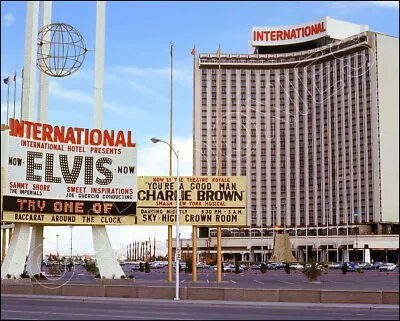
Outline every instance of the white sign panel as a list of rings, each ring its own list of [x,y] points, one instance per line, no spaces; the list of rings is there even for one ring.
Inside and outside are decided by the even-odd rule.
[[[326,36],[327,34],[327,25],[326,18],[315,21],[296,25],[273,27],[252,27],[252,46],[267,46],[286,45],[309,41]]]
[[[10,123],[10,135],[8,143],[6,195],[32,198],[83,201],[126,202],[135,202],[137,193],[136,182],[137,151],[136,144],[132,142],[131,132],[113,131],[55,126],[12,119]]]

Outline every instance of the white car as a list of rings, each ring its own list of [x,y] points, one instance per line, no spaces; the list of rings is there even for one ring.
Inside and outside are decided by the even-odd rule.
[[[337,263],[333,262],[335,263],[329,263],[327,267],[329,268],[327,269],[339,269],[340,267],[340,263],[336,262]]]
[[[396,269],[396,265],[393,263],[387,263],[379,267],[379,271],[394,271]]]
[[[228,263],[223,263],[223,272],[230,272],[234,271],[235,267],[234,269],[234,266]],[[216,267],[215,265],[214,270],[217,271],[217,266]]]
[[[303,269],[303,265],[302,265],[298,263],[293,263],[289,265],[290,269],[298,270],[302,270]]]

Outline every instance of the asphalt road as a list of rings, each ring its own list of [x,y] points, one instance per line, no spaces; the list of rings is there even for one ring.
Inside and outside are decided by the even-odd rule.
[[[218,303],[203,301],[180,301],[103,298],[56,297],[1,295],[1,320],[111,320],[216,320],[358,320],[398,320],[399,314],[398,306],[348,305],[296,304],[277,304],[233,302]]]
[[[322,274],[319,280],[321,283],[309,283],[305,275],[299,271],[293,271],[287,275],[284,270],[269,270],[264,274],[257,270],[245,271],[239,274],[231,273],[222,273],[222,283],[216,283],[216,272],[212,269],[204,269],[197,272],[197,282],[192,282],[192,275],[184,272],[180,273],[180,285],[186,287],[209,287],[242,288],[277,289],[315,289],[338,290],[368,290],[377,291],[381,290],[392,291],[399,291],[399,272],[381,272],[373,270],[366,271],[362,274],[355,272],[348,272],[344,276],[340,270],[325,270],[326,274]],[[167,268],[151,270],[150,273],[140,272],[130,272],[131,266],[127,265],[122,267],[128,277],[132,273],[135,277],[135,285],[175,286],[175,270],[173,273],[173,283],[167,282]],[[77,266],[73,272],[67,272],[63,275],[58,277],[52,277],[51,280],[37,282],[55,283],[88,284],[96,282],[94,276],[87,273],[83,267]]]

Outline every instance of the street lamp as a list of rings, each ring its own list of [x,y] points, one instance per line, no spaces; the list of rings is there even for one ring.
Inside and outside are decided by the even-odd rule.
[[[72,238],[72,231],[73,227],[72,225],[68,226],[70,227],[70,261],[72,264],[72,250],[73,246],[71,245],[73,245]]]
[[[44,250],[42,250],[42,257],[41,267],[41,271],[43,271],[44,256]],[[44,243],[45,237],[43,237],[42,240],[42,249],[44,248]]]
[[[57,255],[57,261],[59,261],[59,257],[58,246],[58,240],[59,234],[56,235],[57,239],[56,245]]]
[[[359,218],[357,210],[355,213],[354,211],[353,218],[354,216],[354,221],[356,221],[356,233],[355,238],[356,242],[355,246],[356,244],[356,260],[358,263],[358,255],[359,257],[358,248],[358,240],[359,226],[358,228]]]
[[[157,143],[162,142],[168,145],[175,155],[177,160],[177,167],[176,190],[176,243],[175,264],[176,280],[175,278],[176,288],[176,294],[174,300],[180,300],[179,295],[179,270],[180,264],[179,266],[180,256],[180,243],[179,220],[179,151],[175,151],[175,149],[167,142],[158,138],[153,137],[151,140],[153,143]]]

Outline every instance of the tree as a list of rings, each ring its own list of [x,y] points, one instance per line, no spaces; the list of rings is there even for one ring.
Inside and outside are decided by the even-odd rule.
[[[290,264],[288,263],[286,263],[284,268],[286,273],[289,274],[290,274],[291,270],[290,272]]]
[[[267,267],[265,263],[261,263],[261,265],[260,270],[262,274],[265,274],[267,271]]]
[[[241,273],[240,266],[239,262],[236,262],[235,265],[235,273],[237,274]]]
[[[193,258],[194,257],[190,256],[186,259],[185,263],[186,262],[185,272],[188,273],[190,273],[192,271],[193,265]]]
[[[346,274],[348,271],[348,267],[347,263],[344,263],[341,269],[342,270],[342,274]]]

